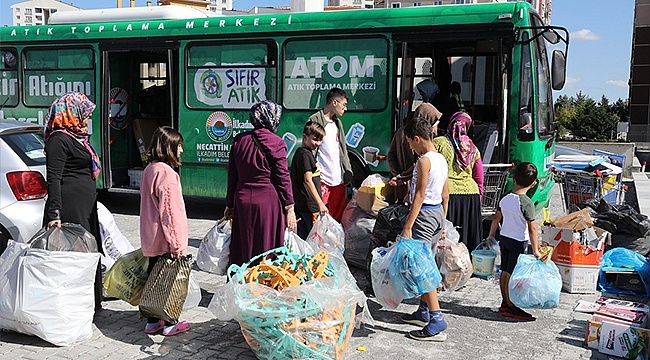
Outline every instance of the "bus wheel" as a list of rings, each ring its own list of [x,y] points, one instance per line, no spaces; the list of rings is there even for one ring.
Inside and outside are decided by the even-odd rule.
[[[360,187],[362,182],[371,174],[371,170],[365,161],[362,155],[357,152],[353,150],[348,150],[348,155],[351,165],[353,173],[352,185],[356,188]]]

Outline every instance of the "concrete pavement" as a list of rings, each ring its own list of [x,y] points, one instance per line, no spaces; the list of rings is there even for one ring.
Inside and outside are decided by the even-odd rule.
[[[550,310],[531,310],[538,320],[531,322],[518,322],[504,317],[496,311],[501,299],[497,283],[473,277],[461,291],[440,293],[440,302],[448,323],[448,340],[443,343],[423,343],[408,339],[405,334],[415,327],[401,323],[400,316],[417,309],[417,300],[407,300],[395,310],[383,309],[373,299],[369,299],[368,306],[375,320],[374,326],[364,326],[354,331],[346,353],[346,359],[433,359],[443,357],[447,360],[460,359],[606,359],[609,358],[583,346],[588,315],[572,312],[573,307],[579,299],[594,301],[600,294],[579,295],[562,293],[560,307]],[[183,313],[182,317],[193,325],[189,332],[171,337],[145,335],[143,331],[145,321],[139,318],[138,309],[122,301],[103,301],[103,309],[96,317],[92,339],[66,348],[55,347],[37,338],[10,332],[0,332],[0,359],[56,360],[61,359],[142,359],[160,357],[172,359],[256,359],[240,333],[238,322],[221,322],[206,308],[216,288],[224,283],[224,277],[196,270],[196,278],[202,289],[202,300],[199,307]],[[122,203],[136,203],[135,208],[137,214],[137,201],[119,201],[121,206],[105,205],[113,212],[119,228],[135,246],[139,248],[138,219],[131,206]],[[204,211],[212,214],[203,219],[190,216],[190,252],[195,254],[203,236],[220,216],[211,203]],[[557,187],[553,194],[551,210],[553,216],[561,215],[562,209]],[[365,286],[361,271],[353,271]]]

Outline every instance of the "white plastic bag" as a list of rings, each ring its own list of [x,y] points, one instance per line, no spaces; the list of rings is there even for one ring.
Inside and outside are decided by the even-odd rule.
[[[205,236],[199,247],[196,261],[197,265],[201,270],[220,275],[225,275],[228,265],[229,259],[231,232],[230,220],[221,219],[213,226]]]
[[[314,224],[313,227],[306,240],[314,250],[319,249],[332,253],[335,248],[341,255],[344,251],[345,234],[342,226],[329,214],[324,215],[319,217]]]
[[[372,250],[372,259],[370,268],[372,285],[376,299],[382,306],[393,309],[397,308],[403,299],[403,298],[397,291],[389,273],[390,264],[396,252],[396,247],[394,244],[393,246],[376,248]]]
[[[102,240],[102,246],[104,255],[101,255],[102,273],[103,276],[113,265],[118,258],[135,250],[133,246],[125,236],[120,231],[116,224],[113,216],[111,213],[102,203],[98,202],[97,207],[100,228],[100,232]]]
[[[202,298],[202,295],[200,286],[196,280],[194,276],[194,272],[192,271],[189,276],[188,288],[187,295],[185,301],[183,305],[183,311],[189,310],[198,306]]]
[[[285,230],[284,245],[289,251],[291,253],[299,255],[314,254],[314,252],[311,246],[297,234],[287,228]]]
[[[8,251],[1,258],[0,288],[2,292],[0,299],[0,327],[29,335],[35,335],[57,346],[69,346],[76,342],[92,338],[92,321],[94,314],[94,282],[97,265],[99,261],[99,253],[89,253],[54,251],[26,248],[19,251],[14,247],[24,247],[25,245],[10,241],[8,245]]]

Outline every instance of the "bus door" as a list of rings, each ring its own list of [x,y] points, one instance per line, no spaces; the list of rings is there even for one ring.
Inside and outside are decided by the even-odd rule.
[[[425,101],[416,86],[424,80],[432,80],[437,86],[438,92],[431,103],[443,114],[437,135],[445,134],[449,119],[454,112],[464,110],[472,117],[474,124],[470,130],[470,135],[482,154],[484,163],[508,162],[507,139],[506,106],[508,93],[505,88],[509,74],[507,65],[508,57],[504,42],[499,38],[481,38],[470,34],[460,39],[446,39],[438,34],[439,40],[433,35],[426,40],[411,39],[396,46],[397,63],[397,85],[399,97],[399,124],[403,125],[404,119],[408,118],[417,107]]]
[[[125,191],[138,190],[140,177],[146,162],[145,152],[150,142],[153,131],[160,126],[170,126],[178,129],[178,44],[167,42],[163,44],[147,44],[147,48],[143,49],[141,44],[125,44],[121,46],[112,44],[102,48],[102,102],[106,111],[102,116],[104,156],[103,163],[106,188]]]

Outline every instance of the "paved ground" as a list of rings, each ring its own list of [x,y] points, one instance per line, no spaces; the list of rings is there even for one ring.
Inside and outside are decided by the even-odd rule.
[[[560,306],[552,310],[532,310],[538,321],[521,323],[502,317],[496,310],[500,301],[498,286],[492,282],[473,277],[462,291],[441,294],[440,301],[449,325],[447,343],[421,343],[406,338],[406,333],[414,327],[400,323],[400,316],[417,308],[415,300],[406,301],[396,310],[383,309],[372,298],[367,302],[375,321],[375,326],[364,326],[354,331],[346,353],[346,359],[431,359],[443,357],[448,360],[459,359],[609,359],[583,346],[588,315],[573,312],[572,308],[579,299],[595,300],[600,294],[580,295],[562,293]],[[144,320],[139,319],[137,308],[122,301],[107,301],[103,303],[104,309],[96,316],[92,339],[66,348],[55,347],[37,338],[9,332],[0,332],[0,359],[139,359],[159,357],[174,359],[254,359],[255,357],[240,332],[238,323],[218,321],[206,308],[216,288],[224,283],[224,277],[198,271],[195,275],[202,289],[202,300],[200,306],[182,314],[193,326],[189,332],[172,337],[150,336],[143,334]],[[114,214],[117,224],[130,241],[138,248],[137,196],[106,194],[100,198]],[[201,239],[221,213],[222,205],[203,200],[189,199],[187,206],[190,218],[190,252],[196,253]],[[552,199],[551,211],[554,216],[561,214],[560,198],[556,190]],[[363,282],[363,276],[358,270],[354,273]]]

